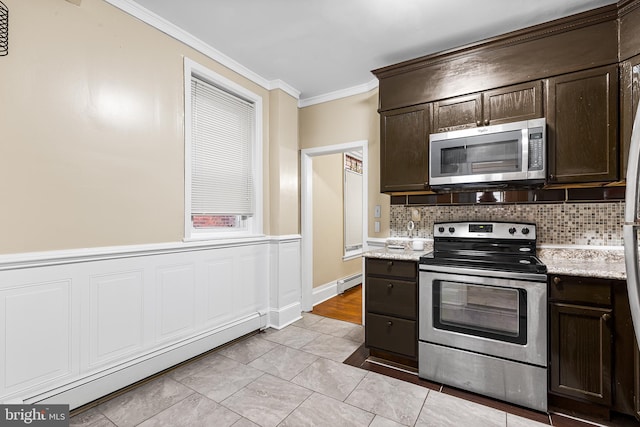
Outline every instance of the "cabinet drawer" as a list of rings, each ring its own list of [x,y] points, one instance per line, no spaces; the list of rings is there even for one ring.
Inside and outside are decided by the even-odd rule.
[[[382,275],[400,277],[415,279],[417,276],[417,263],[412,261],[403,261],[383,259],[377,259],[367,258],[366,265],[366,274]]]
[[[366,313],[366,346],[388,351],[411,357],[416,357],[417,353],[417,329],[415,321],[401,319],[394,317]]]
[[[549,296],[551,300],[561,301],[565,301],[576,304],[581,303],[602,305],[609,306],[612,304],[611,290],[611,284],[609,280],[605,279],[552,275],[549,279]]]
[[[367,277],[365,290],[366,296],[366,310],[372,312],[405,318],[416,319],[417,307],[417,287],[416,282],[412,282],[372,277]]]

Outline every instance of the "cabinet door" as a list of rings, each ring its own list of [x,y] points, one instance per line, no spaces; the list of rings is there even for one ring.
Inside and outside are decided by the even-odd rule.
[[[613,181],[618,179],[617,163],[618,81],[617,64],[555,77],[547,80],[547,121],[549,182],[561,183],[606,181]]]
[[[531,119],[543,117],[542,108],[542,81],[535,81],[483,92],[483,125],[492,125]]]
[[[482,111],[481,94],[476,94],[452,98],[436,102],[434,102],[434,128],[433,133],[442,132],[479,126],[482,125]]]
[[[555,303],[550,303],[550,390],[558,394],[608,406],[612,401],[611,372],[612,346],[611,309]]]
[[[621,140],[620,171],[620,179],[626,179],[626,169],[628,161],[628,155],[633,123],[640,99],[640,54],[626,61],[621,64],[621,77],[620,106],[621,110],[620,117]]]
[[[430,118],[430,104],[400,109],[382,113],[380,122],[381,128],[380,154],[381,192],[391,192],[421,190],[425,190],[428,183],[428,141]]]

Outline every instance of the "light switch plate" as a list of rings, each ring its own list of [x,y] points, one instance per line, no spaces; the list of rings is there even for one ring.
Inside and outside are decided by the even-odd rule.
[[[381,216],[381,207],[380,205],[376,205],[374,211],[374,217],[376,218],[380,218]]]
[[[379,221],[375,221],[374,226],[374,230],[377,234],[378,233],[380,232],[380,223]]]

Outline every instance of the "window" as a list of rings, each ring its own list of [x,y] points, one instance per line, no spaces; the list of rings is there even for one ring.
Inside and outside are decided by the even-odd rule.
[[[261,156],[262,100],[259,96],[194,62],[185,58],[185,239],[205,239],[259,234],[261,226],[261,190],[258,185],[261,181]]]

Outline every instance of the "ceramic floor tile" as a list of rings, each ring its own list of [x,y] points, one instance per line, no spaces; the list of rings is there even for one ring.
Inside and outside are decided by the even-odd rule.
[[[323,319],[325,317],[306,312],[302,312],[302,318],[297,321],[293,323],[293,325],[298,327],[307,328],[312,325]]]
[[[356,325],[358,327],[351,331],[346,335],[343,337],[345,338],[352,341],[356,342],[360,344],[364,343],[365,339],[365,331],[364,326],[360,325]]]
[[[540,427],[549,426],[549,424],[540,423],[540,422],[521,417],[513,414],[507,413],[506,416],[506,423],[507,427]]]
[[[388,419],[379,415],[376,415],[369,427],[404,427],[403,425],[396,422]]]
[[[291,325],[283,329],[277,331],[271,330],[264,336],[264,339],[294,348],[299,349],[313,340],[321,334],[317,332]]]
[[[424,404],[423,408],[415,425],[422,427],[432,426],[436,427],[454,427],[472,425],[475,427],[505,427],[507,417],[505,412],[442,393],[433,391],[429,394]]]
[[[288,347],[275,344],[277,347],[250,363],[250,366],[278,377],[288,380],[290,380],[315,361],[318,357],[308,353]]]
[[[324,318],[308,327],[307,328],[324,334],[331,335],[339,337],[345,337],[349,334],[358,331],[362,328],[361,325],[356,324],[335,319],[328,318]]]
[[[367,371],[324,358],[320,358],[310,365],[294,378],[292,382],[343,402],[347,397],[363,379],[367,373]]]
[[[202,362],[194,369],[184,367],[171,373],[172,377],[183,384],[217,402],[222,401],[254,380],[264,374],[262,371],[235,361],[217,354]]]
[[[304,351],[329,359],[339,362],[343,362],[348,357],[359,347],[359,343],[342,338],[329,335],[319,335],[318,337],[301,348]]]
[[[222,402],[224,406],[263,427],[272,427],[277,425],[313,393],[309,390],[268,374],[265,374]]]
[[[336,400],[318,393],[314,393],[289,415],[279,426],[284,427],[346,426],[355,427],[361,426],[366,427],[370,424],[374,416],[374,414]]]
[[[233,425],[232,427],[259,427],[258,425],[247,419],[243,417],[241,419],[234,424]]]
[[[89,410],[75,416],[70,419],[70,427],[117,427],[109,419],[96,408],[93,408]]]
[[[251,337],[224,348],[219,351],[218,353],[224,356],[244,364],[248,364],[254,360],[275,348],[279,345],[274,342],[263,339],[259,334]]]
[[[427,388],[371,372],[368,372],[365,377],[344,402],[405,425],[413,425],[418,417],[429,392]]]
[[[182,384],[166,376],[162,376],[130,391],[114,398],[98,406],[98,410],[105,415],[115,424],[119,427],[123,427],[134,426],[177,403],[193,393],[193,391]]]
[[[242,417],[232,411],[200,394],[195,393],[190,396],[142,423],[138,425],[141,427],[181,427],[204,426],[229,427]]]

